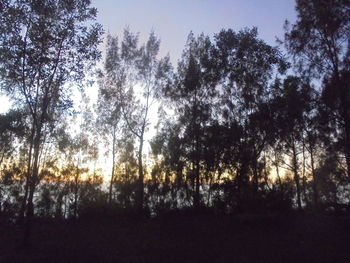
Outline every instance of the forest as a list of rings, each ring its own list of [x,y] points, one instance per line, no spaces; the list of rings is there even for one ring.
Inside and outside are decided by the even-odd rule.
[[[14,243],[38,243],[37,239],[50,239],[48,232],[58,237],[67,223],[71,232],[77,226],[88,229],[87,225],[107,220],[109,225],[118,222],[117,230],[97,230],[90,235],[119,233],[130,224],[138,230],[130,234],[133,240],[140,238],[141,233],[153,242],[159,241],[152,234],[172,229],[176,240],[182,240],[181,231],[192,231],[191,224],[196,225],[194,236],[220,225],[231,224],[232,219],[243,225],[246,240],[271,224],[280,226],[277,232],[282,234],[288,226],[302,228],[311,224],[316,232],[298,233],[309,238],[321,228],[327,229],[325,243],[333,239],[340,251],[350,236],[345,234],[342,242],[330,234],[344,232],[339,227],[345,224],[349,234],[350,190],[350,0],[295,0],[296,22],[284,22],[284,37],[278,40],[278,45],[272,47],[259,37],[258,28],[224,29],[212,35],[190,33],[177,64],[171,63],[171,54],[161,57],[159,53],[161,41],[153,30],[143,44],[138,34],[126,27],[122,36],[107,34],[96,20],[98,10],[91,6],[90,0],[0,0],[0,92],[12,102],[11,108],[0,116],[0,232],[8,233],[8,239],[0,234],[0,246],[16,235]],[[157,250],[158,258],[147,257],[149,249],[136,241],[144,259],[124,257],[125,262],[178,261],[166,257],[167,250]],[[217,262],[212,254],[188,259],[183,262]],[[305,262],[298,258],[284,259],[278,257],[258,262]],[[231,237],[220,226],[216,232],[223,243]],[[92,102],[87,92],[92,86],[99,90],[97,100]],[[350,255],[342,250],[338,262]],[[32,255],[32,261],[40,262],[45,260]],[[313,253],[311,240],[306,253]],[[263,245],[265,253],[274,244]],[[143,228],[140,219],[151,223]],[[105,245],[101,254],[111,253]],[[208,246],[219,247],[211,239]],[[10,251],[5,258],[10,262]]]

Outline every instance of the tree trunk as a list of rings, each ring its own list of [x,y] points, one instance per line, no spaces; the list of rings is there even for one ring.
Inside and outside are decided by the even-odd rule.
[[[293,164],[294,180],[296,185],[297,195],[297,202],[298,210],[302,210],[301,199],[301,194],[300,179],[298,173],[298,163],[296,150],[295,146],[295,142],[293,138],[292,146],[293,156]]]
[[[258,163],[257,158],[254,157],[253,164],[253,177],[254,193],[257,193],[258,191],[258,185],[259,187],[258,180],[259,177],[258,172]]]
[[[196,115],[195,113],[194,126],[195,143],[194,148],[194,167],[195,165],[194,174],[195,188],[194,197],[193,202],[194,200],[194,206],[195,208],[199,208],[200,204],[200,159],[201,153],[200,148],[199,129],[199,125],[196,124]]]
[[[200,204],[200,169],[199,158],[196,158],[195,171],[195,185],[194,202],[194,206],[195,208],[199,208]]]
[[[314,154],[312,146],[310,146],[310,150],[311,166],[313,181],[312,185],[313,189],[313,196],[314,206],[316,210],[318,209],[319,201],[319,196],[318,189],[317,180],[315,172],[314,163]]]
[[[74,204],[73,217],[76,218],[77,218],[78,214],[78,191],[79,189],[78,190],[79,185],[78,187],[79,173],[80,173],[79,168],[79,160],[77,166],[77,167],[74,184]]]
[[[143,210],[144,196],[144,182],[143,163],[142,155],[143,149],[143,131],[140,137],[140,142],[138,154],[138,174],[139,172],[138,186],[137,193],[138,191],[137,206],[138,210],[141,211]]]
[[[23,222],[25,215],[25,213],[27,202],[28,197],[29,189],[31,174],[31,166],[33,150],[34,130],[34,123],[31,130],[30,142],[29,146],[28,155],[27,170],[25,180],[25,185],[24,194],[19,214],[19,222]]]
[[[345,138],[345,143],[344,147],[345,157],[346,161],[347,169],[348,180],[350,181],[350,124],[349,115],[347,112],[346,108],[344,109],[343,110],[343,118],[345,126],[344,128]],[[342,106],[345,107],[347,106]]]
[[[34,206],[33,201],[36,185],[37,185],[39,168],[39,157],[40,149],[41,131],[41,127],[38,127],[34,142],[34,151],[33,156],[34,160],[32,172],[32,175],[30,179],[29,190],[28,200],[26,210],[26,221],[25,226],[24,237],[23,242],[26,246],[29,242],[31,234],[31,224],[34,214]]]
[[[281,178],[279,172],[278,160],[277,156],[277,152],[275,150],[275,163],[276,173],[280,189],[281,190],[283,190],[283,186]]]
[[[112,155],[112,167],[110,183],[109,190],[109,203],[111,204],[113,200],[113,194],[112,194],[114,178],[115,164],[115,155],[116,155],[115,151],[116,135],[116,131],[114,126],[113,129],[113,138]]]
[[[306,202],[308,202],[308,197],[306,193],[306,162],[305,147],[305,143],[303,138],[302,152],[303,156],[302,177],[302,191],[305,203]]]

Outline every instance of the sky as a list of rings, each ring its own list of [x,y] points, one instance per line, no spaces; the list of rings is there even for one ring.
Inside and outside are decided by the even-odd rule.
[[[149,33],[153,30],[161,40],[160,53],[161,57],[169,53],[172,63],[176,66],[177,61],[180,57],[188,35],[192,30],[195,35],[203,33],[212,37],[216,33],[222,29],[226,29],[230,28],[237,31],[246,27],[250,28],[254,26],[258,28],[259,37],[271,45],[276,46],[276,37],[283,38],[283,26],[286,19],[293,23],[297,17],[294,8],[295,4],[295,0],[92,0],[92,5],[98,9],[97,21],[103,25],[105,32],[121,38],[125,27],[128,26],[132,32],[140,32],[140,42],[143,43],[147,40]],[[147,137],[150,139],[155,130],[153,128],[156,121],[157,109],[153,108],[151,112],[152,123]],[[10,106],[8,99],[0,95],[0,113],[6,112]],[[93,100],[96,100],[98,88],[96,84],[87,91]],[[100,47],[104,52],[104,43]]]
[[[175,67],[180,57],[188,36],[191,31],[196,35],[203,33],[212,37],[216,33],[220,32],[221,29],[226,29],[230,28],[237,31],[246,27],[250,28],[254,26],[258,28],[259,37],[266,41],[269,45],[276,46],[276,37],[283,39],[283,26],[286,19],[293,23],[297,17],[294,8],[295,4],[295,0],[126,0],[92,0],[92,5],[96,7],[98,11],[97,22],[102,24],[106,33],[122,38],[124,28],[129,27],[132,32],[139,32],[141,44],[147,41],[149,33],[153,30],[157,36],[161,39],[160,52],[160,56],[170,55],[171,61]],[[157,121],[157,107],[153,107],[150,112],[150,119],[151,123],[149,130],[145,136],[145,153],[150,151],[147,141],[152,138],[155,133],[154,127]],[[96,97],[97,93],[97,89],[91,88],[90,93],[91,97]],[[104,43],[100,48],[104,51]],[[108,160],[105,165],[108,165]]]
[[[161,40],[161,55],[165,55],[169,52],[173,63],[176,63],[180,57],[188,35],[191,30],[196,35],[202,33],[211,36],[223,29],[231,28],[234,30],[239,30],[245,27],[250,27],[257,26],[260,38],[264,39],[269,45],[276,45],[276,36],[283,37],[283,25],[285,20],[294,21],[296,16],[294,8],[295,4],[295,0],[92,0],[92,4],[98,9],[98,15],[97,20],[104,26],[105,31],[113,35],[122,36],[123,29],[128,25],[133,32],[140,32],[140,38],[145,41],[150,31],[154,30],[156,34]]]
[[[124,28],[129,27],[132,32],[139,32],[141,44],[147,41],[150,32],[153,30],[157,36],[161,39],[160,52],[160,56],[170,55],[172,64],[176,67],[177,62],[180,58],[188,36],[191,31],[196,35],[203,33],[212,37],[222,29],[226,29],[230,28],[237,31],[246,27],[258,27],[259,37],[263,39],[269,44],[274,46],[277,45],[276,41],[276,37],[283,38],[283,26],[286,19],[291,22],[295,21],[296,15],[294,7],[295,5],[295,0],[126,0],[92,0],[92,5],[98,9],[97,22],[102,24],[106,34],[110,34],[122,38]],[[153,107],[150,113],[153,124],[156,123],[157,108]],[[92,88],[89,92],[92,98],[97,97],[97,88]],[[152,124],[147,137],[149,140],[154,132]],[[104,44],[101,44],[101,50],[104,51]]]
[[[123,30],[127,26],[134,32],[139,32],[141,44],[146,41],[152,29],[161,40],[160,55],[163,56],[169,53],[172,63],[176,64],[181,55],[183,49],[188,35],[192,30],[195,35],[202,33],[211,36],[223,29],[231,28],[236,31],[246,27],[258,26],[259,37],[266,41],[269,45],[276,45],[276,37],[283,38],[283,24],[286,19],[292,22],[295,22],[296,14],[294,8],[295,0],[92,0],[92,6],[96,7],[98,11],[97,21],[103,25],[105,32],[122,37]],[[0,95],[0,113],[6,112],[10,106],[8,99]],[[96,89],[91,91],[93,98],[97,94]],[[104,49],[103,43],[100,49]]]
[[[180,58],[188,36],[191,31],[196,35],[203,33],[212,37],[222,29],[226,29],[230,28],[237,31],[246,27],[250,28],[256,26],[260,37],[272,46],[277,46],[276,37],[283,39],[283,26],[286,19],[291,22],[295,21],[296,15],[294,7],[295,5],[295,0],[92,0],[92,5],[98,9],[97,22],[102,24],[106,34],[110,34],[122,38],[125,27],[129,27],[131,31],[140,33],[140,42],[141,44],[147,41],[149,34],[153,29],[157,37],[161,39],[160,52],[160,56],[170,55],[171,62],[175,68],[177,63]],[[90,89],[90,94],[93,98],[97,96],[97,88]],[[104,51],[105,43],[99,47]]]

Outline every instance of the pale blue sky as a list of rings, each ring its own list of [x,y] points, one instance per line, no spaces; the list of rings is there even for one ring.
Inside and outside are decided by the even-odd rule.
[[[180,57],[188,35],[191,30],[196,35],[202,33],[211,36],[223,29],[231,28],[236,31],[246,27],[250,27],[257,26],[260,38],[264,39],[269,45],[276,45],[276,36],[282,38],[283,36],[283,26],[286,19],[294,23],[296,15],[294,8],[295,4],[295,0],[92,0],[92,4],[99,10],[97,21],[103,25],[106,32],[113,35],[117,35],[121,38],[125,27],[128,25],[133,32],[140,32],[140,37],[142,42],[146,41],[151,30],[154,30],[156,34],[161,40],[160,52],[162,56],[169,53],[174,65]],[[152,137],[155,131],[153,127],[157,121],[157,107],[153,107],[150,112],[150,117],[151,121],[150,130],[146,135],[146,140]],[[97,97],[97,88],[93,88],[88,91],[91,98]],[[105,45],[101,45],[102,50]]]
[[[217,33],[223,28],[230,28],[237,30],[247,27],[258,26],[259,36],[271,45],[276,45],[275,36],[283,37],[283,24],[286,19],[294,22],[296,14],[294,8],[295,4],[295,0],[93,0],[92,3],[99,11],[98,20],[104,27],[106,31],[114,35],[121,36],[125,26],[129,26],[132,31],[141,33],[141,39],[146,39],[149,32],[153,29],[157,36],[161,38],[161,53],[163,55],[169,52],[173,62],[177,61],[180,56],[188,35],[191,30],[197,35],[203,32],[211,36],[215,33]]]
[[[103,25],[106,31],[114,35],[122,36],[123,29],[128,25],[133,32],[140,32],[141,42],[147,39],[149,32],[153,29],[157,36],[161,38],[161,55],[165,55],[169,53],[173,64],[178,60],[181,54],[188,35],[191,30],[197,35],[203,32],[211,36],[219,31],[223,28],[230,28],[237,30],[247,27],[258,26],[259,36],[271,45],[276,45],[275,37],[283,37],[283,24],[286,19],[294,22],[296,16],[294,8],[295,4],[295,0],[92,0],[92,5],[98,9],[98,14],[97,21]],[[8,99],[0,96],[0,113],[6,111],[9,106]],[[101,49],[105,46],[101,44]]]
[[[191,30],[197,35],[203,32],[208,35],[212,36],[223,28],[231,28],[237,31],[245,27],[258,26],[259,37],[263,39],[271,45],[276,45],[275,37],[283,37],[283,23],[287,19],[294,23],[296,15],[294,10],[295,0],[92,0],[92,5],[98,9],[98,14],[97,21],[103,25],[106,32],[121,37],[125,26],[129,26],[132,31],[141,33],[140,37],[142,42],[146,40],[150,31],[153,29],[157,36],[161,38],[161,55],[165,55],[169,53],[173,64],[180,58],[185,43],[188,35]],[[147,139],[151,138],[155,131],[153,127],[156,122],[157,110],[155,106],[150,113],[152,124],[149,131],[146,135]],[[9,104],[7,98],[0,96],[0,113],[7,111],[10,105]],[[95,85],[87,90],[93,103],[97,96],[97,86]],[[106,160],[100,165],[106,169],[109,169],[109,161]],[[101,45],[102,50],[105,45]]]

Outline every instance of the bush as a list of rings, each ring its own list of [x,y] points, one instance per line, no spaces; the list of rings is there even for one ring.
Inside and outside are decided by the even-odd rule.
[[[111,204],[107,202],[95,202],[80,208],[79,211],[79,219],[84,220],[114,220],[122,218],[150,218],[150,210],[145,208],[141,211],[133,207],[122,207],[116,203]]]

